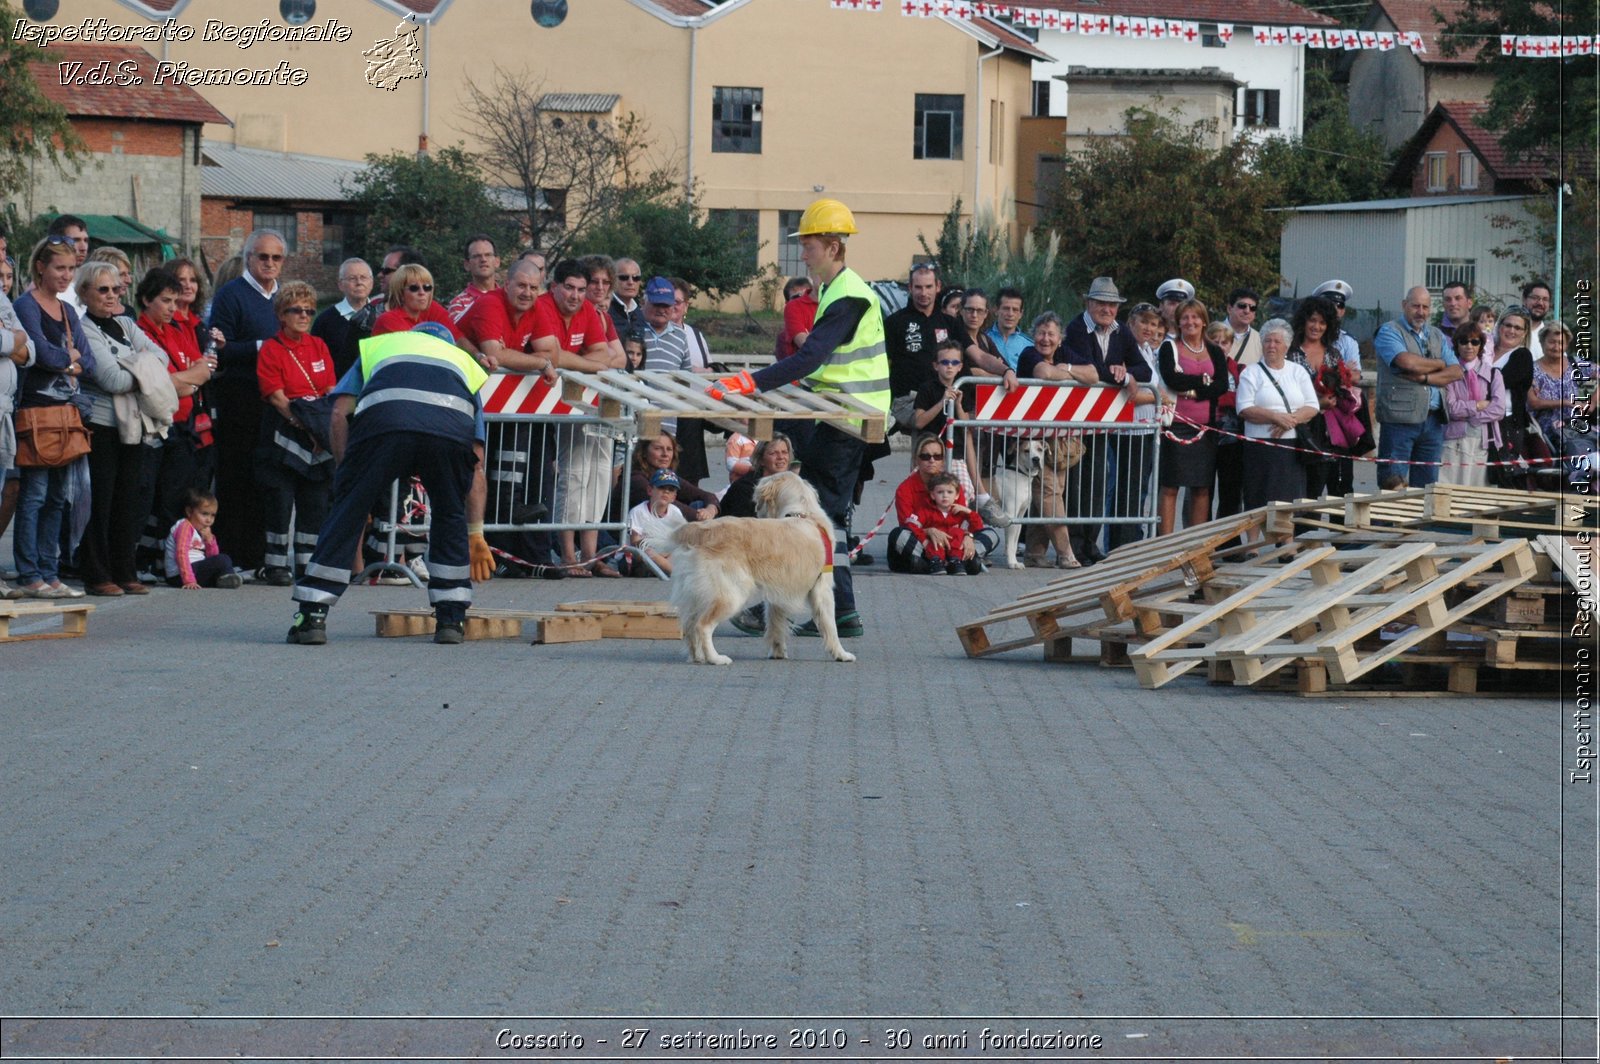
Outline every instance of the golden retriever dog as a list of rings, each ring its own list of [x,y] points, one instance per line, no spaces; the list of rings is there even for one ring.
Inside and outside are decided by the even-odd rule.
[[[688,524],[675,530],[662,546],[671,548],[672,564],[670,599],[677,612],[690,662],[727,666],[732,660],[715,649],[712,638],[715,625],[734,616],[753,598],[765,601],[766,639],[771,659],[785,659],[791,616],[810,611],[822,636],[825,649],[836,661],[849,662],[856,658],[841,646],[835,622],[832,574],[833,528],[813,488],[794,473],[782,472],[762,479],[754,493],[758,518],[724,518]]]

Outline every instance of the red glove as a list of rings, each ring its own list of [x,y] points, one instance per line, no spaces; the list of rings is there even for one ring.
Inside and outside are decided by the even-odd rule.
[[[741,371],[738,375],[719,379],[707,388],[708,394],[713,398],[719,400],[725,399],[729,394],[747,395],[756,392],[756,385],[748,371]]]

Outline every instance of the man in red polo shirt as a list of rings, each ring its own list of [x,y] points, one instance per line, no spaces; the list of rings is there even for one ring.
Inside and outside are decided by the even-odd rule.
[[[521,260],[513,266],[505,286],[485,294],[476,300],[459,322],[460,329],[479,349],[487,368],[526,373],[543,371],[547,359],[530,354],[535,327],[534,307],[540,296],[538,287],[541,270],[530,260]]]
[[[551,272],[550,290],[536,301],[533,308],[532,366],[549,373],[549,367],[592,373],[623,368],[623,357],[608,346],[605,324],[597,310],[586,299],[587,274],[575,259],[560,260]],[[556,427],[558,479],[554,506],[557,524],[596,525],[604,519],[612,477],[610,436],[591,433],[586,425]],[[572,576],[619,576],[617,569],[597,558],[598,528],[560,531],[562,562]],[[575,552],[575,545],[583,550],[581,560]]]

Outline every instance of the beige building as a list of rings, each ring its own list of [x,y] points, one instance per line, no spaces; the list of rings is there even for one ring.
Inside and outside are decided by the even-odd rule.
[[[144,45],[234,122],[206,126],[206,137],[248,148],[345,159],[471,140],[462,109],[467,78],[484,85],[497,67],[532,72],[545,93],[600,99],[596,121],[632,113],[648,122],[657,151],[671,156],[709,210],[730,211],[763,242],[759,260],[794,273],[798,247],[782,238],[807,204],[821,194],[840,198],[854,209],[861,229],[850,259],[868,278],[902,275],[919,250],[918,233],[932,241],[949,206],[1005,208],[1017,190],[1018,126],[1029,105],[1031,61],[1046,57],[1027,39],[999,21],[904,17],[896,7],[833,8],[827,0],[732,0],[714,7],[699,0],[537,0],[534,18],[527,4],[404,0],[83,0],[44,24],[65,27],[101,17],[113,26],[158,27],[166,20],[193,35]],[[290,31],[329,39],[283,40]]]

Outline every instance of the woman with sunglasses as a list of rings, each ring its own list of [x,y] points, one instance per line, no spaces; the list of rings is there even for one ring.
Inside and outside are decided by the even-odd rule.
[[[934,509],[928,484],[933,477],[946,473],[946,451],[942,439],[930,433],[921,433],[916,437],[913,448],[913,471],[897,488],[894,497],[897,525],[888,536],[888,564],[892,572],[925,574],[932,571],[921,543],[909,526],[912,515],[920,509]],[[987,525],[968,539],[968,557],[989,556],[999,544],[1001,532]],[[936,528],[927,531],[931,545],[940,550],[948,549],[947,536]],[[957,504],[968,505],[965,493],[958,491]]]
[[[273,586],[290,586],[316,546],[318,533],[326,516],[333,469],[332,456],[312,434],[293,404],[299,400],[314,400],[328,394],[336,384],[331,354],[322,340],[310,332],[316,309],[316,291],[304,281],[281,285],[273,303],[280,325],[279,333],[263,343],[256,369],[261,399],[267,404],[263,446],[257,456],[256,479],[263,496],[266,541],[264,581]],[[290,536],[291,518],[294,526],[292,542]]]
[[[1489,484],[1487,463],[1502,441],[1498,425],[1509,409],[1505,381],[1490,359],[1484,355],[1485,336],[1480,327],[1470,319],[1455,329],[1452,342],[1464,375],[1444,388],[1444,398],[1448,419],[1445,429],[1439,483],[1481,487]]]
[[[423,322],[436,322],[448,328],[458,344],[463,344],[464,337],[444,306],[434,298],[434,280],[429,269],[419,264],[412,263],[399,266],[389,277],[386,307],[373,324],[371,335],[375,336],[393,332],[408,331]]]
[[[85,311],[84,327],[97,368],[83,383],[83,392],[93,403],[88,418],[92,448],[89,456],[91,507],[77,562],[87,591],[94,596],[147,595],[149,588],[137,579],[136,552],[139,536],[150,511],[154,472],[178,402],[174,385],[167,374],[168,354],[124,313],[125,292],[115,260],[90,258],[78,271],[76,289]],[[158,268],[140,286],[140,296],[152,291],[147,300],[164,306],[168,319],[176,296],[176,279]]]

